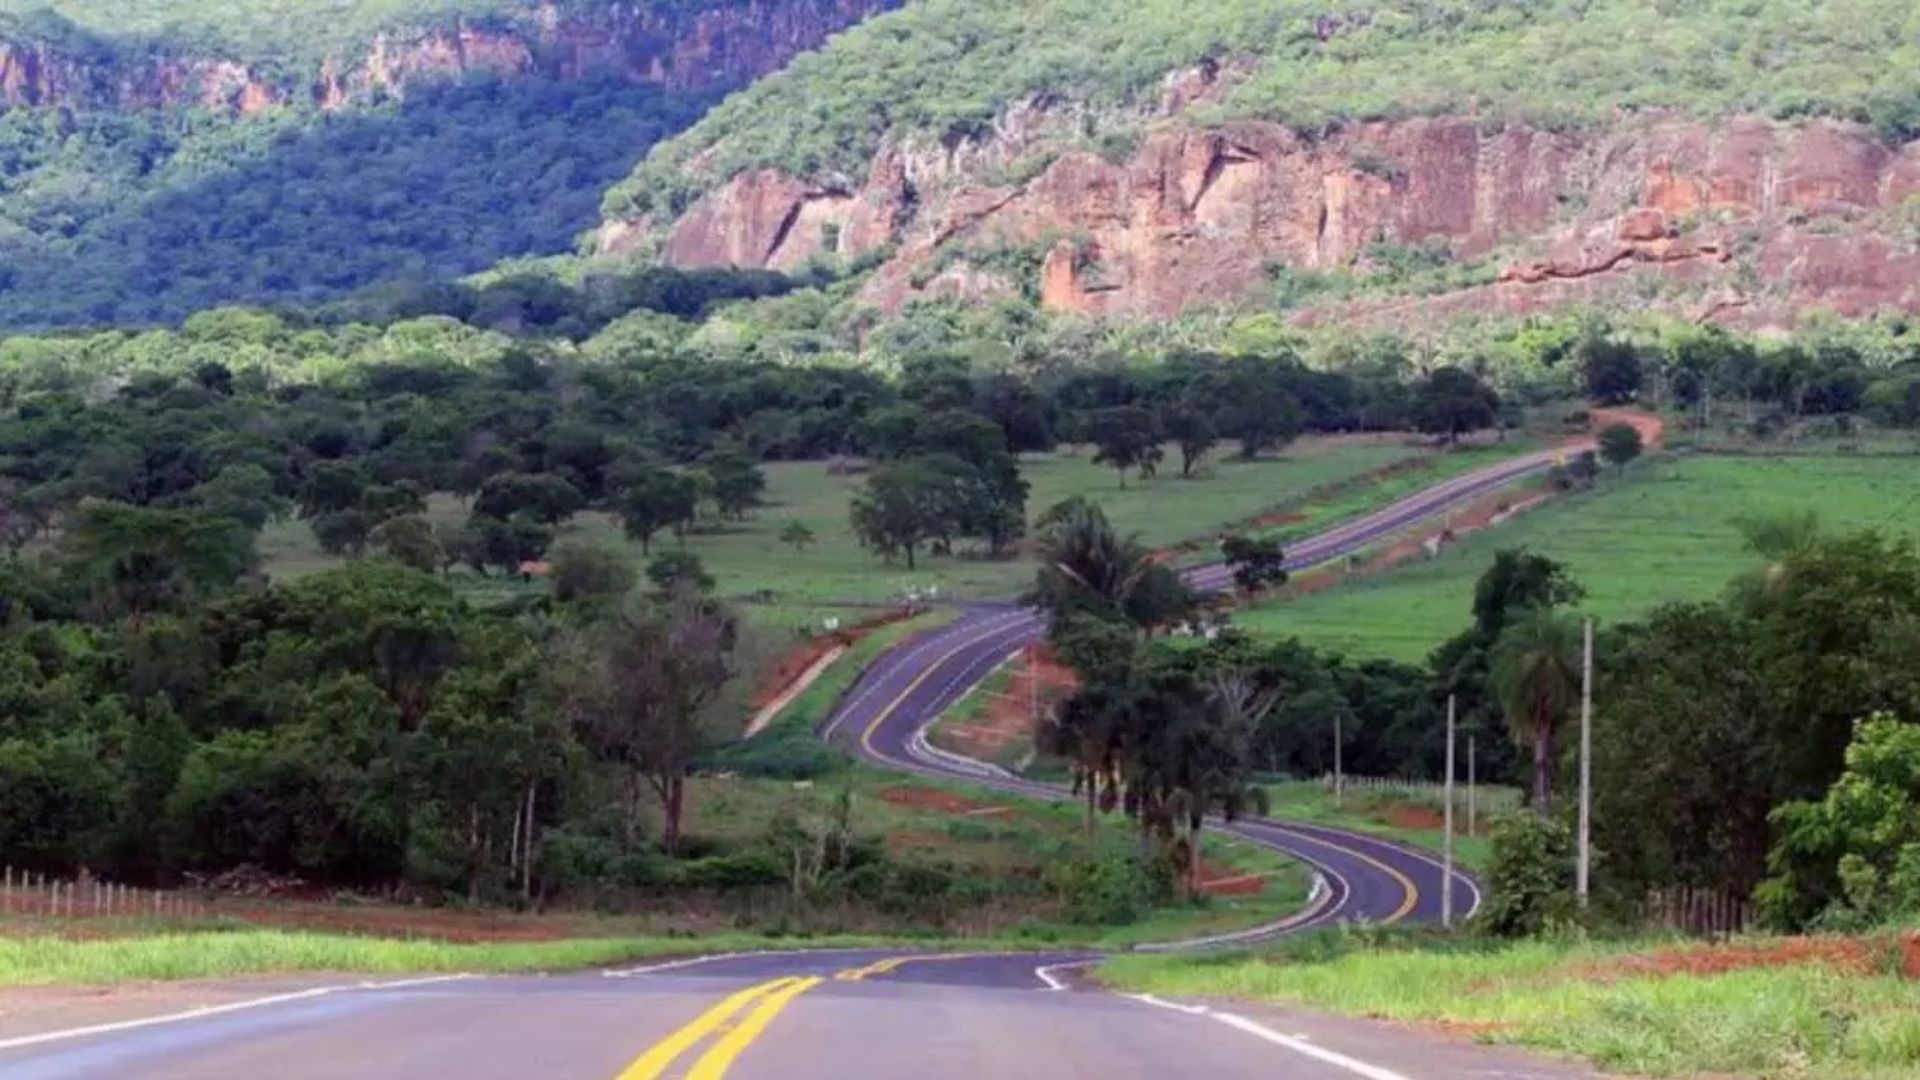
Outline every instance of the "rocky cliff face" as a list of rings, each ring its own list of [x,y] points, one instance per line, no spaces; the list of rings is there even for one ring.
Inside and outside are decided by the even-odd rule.
[[[1615,298],[1748,325],[1787,323],[1814,306],[1852,315],[1920,307],[1920,144],[1892,150],[1863,129],[1827,122],[1793,126],[1740,118],[1716,124],[1655,116],[1625,119],[1609,130],[1573,135],[1521,128],[1486,130],[1469,119],[1441,119],[1364,125],[1316,142],[1276,125],[1246,122],[1207,128],[1176,122],[1156,124],[1123,160],[1065,148],[1027,181],[994,182],[1045,149],[1063,125],[1011,115],[996,137],[960,146],[895,145],[878,156],[863,184],[833,186],[762,171],[736,177],[657,232],[665,259],[680,266],[794,267],[815,256],[890,252],[864,298],[892,310],[912,297],[1009,289],[1035,290],[1050,309],[1153,317],[1266,296],[1275,270],[1332,271],[1366,265],[1377,245],[1445,245],[1459,261],[1484,264],[1483,283],[1436,295],[1364,298],[1301,313],[1304,320],[1415,321],[1467,311],[1529,312],[1569,302]],[[652,225],[613,222],[602,233],[603,246],[617,251]],[[1021,251],[1035,281],[982,271]]]
[[[716,0],[703,6],[610,3],[594,17],[564,16],[551,6],[529,10],[525,19],[512,22],[398,29],[380,35],[360,54],[328,58],[316,73],[271,77],[245,64],[218,57],[162,56],[103,64],[95,54],[65,52],[41,42],[0,40],[0,105],[86,108],[135,108],[188,104],[251,113],[279,104],[310,102],[336,109],[381,92],[402,92],[411,81],[485,72],[514,77],[541,69],[566,78],[603,70],[677,90],[709,90],[737,86],[782,66],[796,54],[818,47],[833,33],[903,0]]]

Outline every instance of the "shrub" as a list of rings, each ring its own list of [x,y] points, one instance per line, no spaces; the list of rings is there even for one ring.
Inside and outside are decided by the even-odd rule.
[[[1064,905],[1064,916],[1069,922],[1080,925],[1120,926],[1134,923],[1147,912],[1171,900],[1176,890],[1171,865],[1165,860],[1081,856],[1054,865],[1048,876],[1048,885]]]
[[[1515,814],[1502,819],[1495,828],[1487,877],[1488,891],[1480,918],[1483,929],[1497,936],[1523,936],[1539,933],[1553,923],[1568,921],[1574,912],[1573,877],[1574,856],[1571,832],[1562,822],[1543,820],[1531,814]]]

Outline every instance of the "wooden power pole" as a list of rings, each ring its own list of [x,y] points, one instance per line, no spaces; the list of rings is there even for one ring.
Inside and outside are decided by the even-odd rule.
[[[1578,849],[1576,875],[1576,890],[1579,904],[1583,909],[1589,903],[1591,858],[1590,836],[1591,826],[1591,757],[1592,749],[1591,726],[1592,696],[1593,624],[1590,618],[1583,621],[1582,691],[1578,831]]]
[[[1450,695],[1448,701],[1446,745],[1446,765],[1444,795],[1444,813],[1445,823],[1443,847],[1443,875],[1441,884],[1442,916],[1443,927],[1451,928],[1453,919],[1454,806],[1456,703],[1454,695]]]

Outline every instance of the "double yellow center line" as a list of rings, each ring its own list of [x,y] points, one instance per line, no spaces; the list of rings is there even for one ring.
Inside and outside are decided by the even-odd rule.
[[[686,1080],[721,1080],[734,1062],[772,1023],[793,1000],[827,981],[825,977],[785,976],[751,986],[729,996],[653,1046],[618,1076],[616,1080],[657,1080],[694,1047],[713,1036],[718,1036],[685,1074]],[[909,961],[965,958],[961,956],[932,956],[908,955],[886,958],[864,966],[843,970],[832,976],[838,981],[858,981],[892,972]]]

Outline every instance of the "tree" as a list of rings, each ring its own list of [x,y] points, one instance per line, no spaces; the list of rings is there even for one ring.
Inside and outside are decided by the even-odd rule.
[[[1415,427],[1422,432],[1445,437],[1449,444],[1457,442],[1459,436],[1494,425],[1498,419],[1500,402],[1497,394],[1472,373],[1456,367],[1440,367],[1428,374],[1415,388],[1413,406]]]
[[[503,521],[516,520],[551,526],[569,519],[583,507],[585,500],[579,489],[562,477],[554,474],[504,473],[490,477],[481,485],[473,507],[473,514]]]
[[[1640,456],[1643,450],[1642,438],[1637,428],[1630,424],[1620,423],[1605,427],[1597,436],[1600,455],[1606,462],[1621,470]]]
[[[679,534],[693,521],[698,505],[698,489],[690,477],[662,468],[646,466],[639,469],[623,472],[616,481],[619,489],[614,497],[615,510],[627,535],[640,544],[644,553],[650,553],[651,538],[662,528],[672,528]]]
[[[323,460],[314,463],[309,469],[299,496],[300,510],[308,518],[358,509],[365,491],[371,482],[364,469],[353,461]]]
[[[1236,534],[1228,536],[1221,541],[1220,549],[1223,557],[1233,570],[1234,581],[1241,591],[1249,594],[1284,583],[1288,577],[1284,553],[1277,539],[1255,539]]]
[[[1040,539],[1040,566],[1036,574],[1035,601],[1049,612],[1056,628],[1070,615],[1087,614],[1103,619],[1125,621],[1145,629],[1184,613],[1191,605],[1191,595],[1174,571],[1158,561],[1134,537],[1118,535],[1098,506],[1076,498],[1052,508],[1045,516],[1046,524]]]
[[[1218,432],[1210,417],[1202,410],[1183,402],[1163,415],[1161,425],[1167,436],[1176,442],[1181,456],[1181,478],[1190,478],[1194,469],[1218,443]]]
[[[1629,343],[1614,340],[1600,333],[1590,333],[1576,347],[1576,361],[1584,378],[1589,396],[1599,403],[1613,405],[1633,401],[1640,389],[1644,375],[1638,351]]]
[[[766,485],[765,475],[742,448],[734,445],[723,445],[711,451],[701,459],[700,469],[706,480],[709,494],[722,517],[737,520],[745,517],[749,511],[761,504]]]
[[[671,596],[683,593],[697,595],[711,592],[717,582],[705,571],[701,560],[691,552],[680,550],[671,550],[654,557],[646,567],[646,576],[663,595]]]
[[[1529,609],[1507,625],[1493,647],[1491,658],[1491,682],[1516,742],[1532,747],[1534,759],[1534,807],[1542,819],[1550,814],[1557,731],[1580,691],[1581,631],[1578,621],[1547,609]]]
[[[569,542],[556,548],[550,555],[551,577],[555,598],[564,603],[623,597],[635,584],[634,568],[625,556],[604,546],[580,542]]]
[[[371,516],[358,509],[322,513],[309,519],[309,525],[321,549],[328,554],[358,557],[363,553],[369,541],[374,525]]]
[[[803,552],[805,548],[816,541],[817,537],[809,527],[799,520],[792,520],[782,530],[779,536],[781,542],[793,548],[797,553]]]
[[[917,550],[938,530],[937,493],[942,478],[922,461],[908,460],[875,469],[862,491],[854,496],[851,506],[852,527],[860,543],[888,559],[903,554],[909,571],[915,567]]]
[[[1920,914],[1920,727],[1883,712],[1866,717],[1858,724],[1846,752],[1846,770],[1819,801],[1791,801],[1774,810],[1772,820],[1780,838],[1767,860],[1773,875],[1758,890],[1762,908],[1777,925],[1797,928],[1817,912],[1849,925],[1878,925]]]
[[[429,573],[438,571],[445,562],[446,554],[435,534],[433,526],[426,518],[416,515],[405,515],[386,520],[372,530],[371,541],[389,558],[405,566]]]
[[[66,525],[60,541],[60,557],[74,579],[87,584],[97,605],[113,613],[126,614],[138,626],[146,614],[201,596],[232,583],[254,563],[253,535],[242,525],[230,519],[187,512],[140,507],[89,499],[82,502]]]
[[[1096,411],[1088,417],[1088,435],[1096,448],[1095,463],[1109,465],[1119,474],[1120,486],[1124,489],[1126,473],[1131,469],[1145,467],[1159,448],[1159,437],[1152,414],[1146,409],[1136,406],[1120,406]]]
[[[554,694],[591,751],[620,775],[627,843],[637,840],[639,800],[650,787],[663,808],[661,845],[669,855],[678,851],[686,776],[699,754],[712,744],[725,711],[723,692],[734,677],[735,628],[733,615],[720,605],[681,594],[655,609],[624,613],[583,630],[570,640],[554,670]]]
[[[273,477],[261,466],[253,464],[236,464],[225,467],[189,494],[194,508],[214,516],[230,518],[257,533],[268,521],[284,513],[288,504],[275,493]]]

